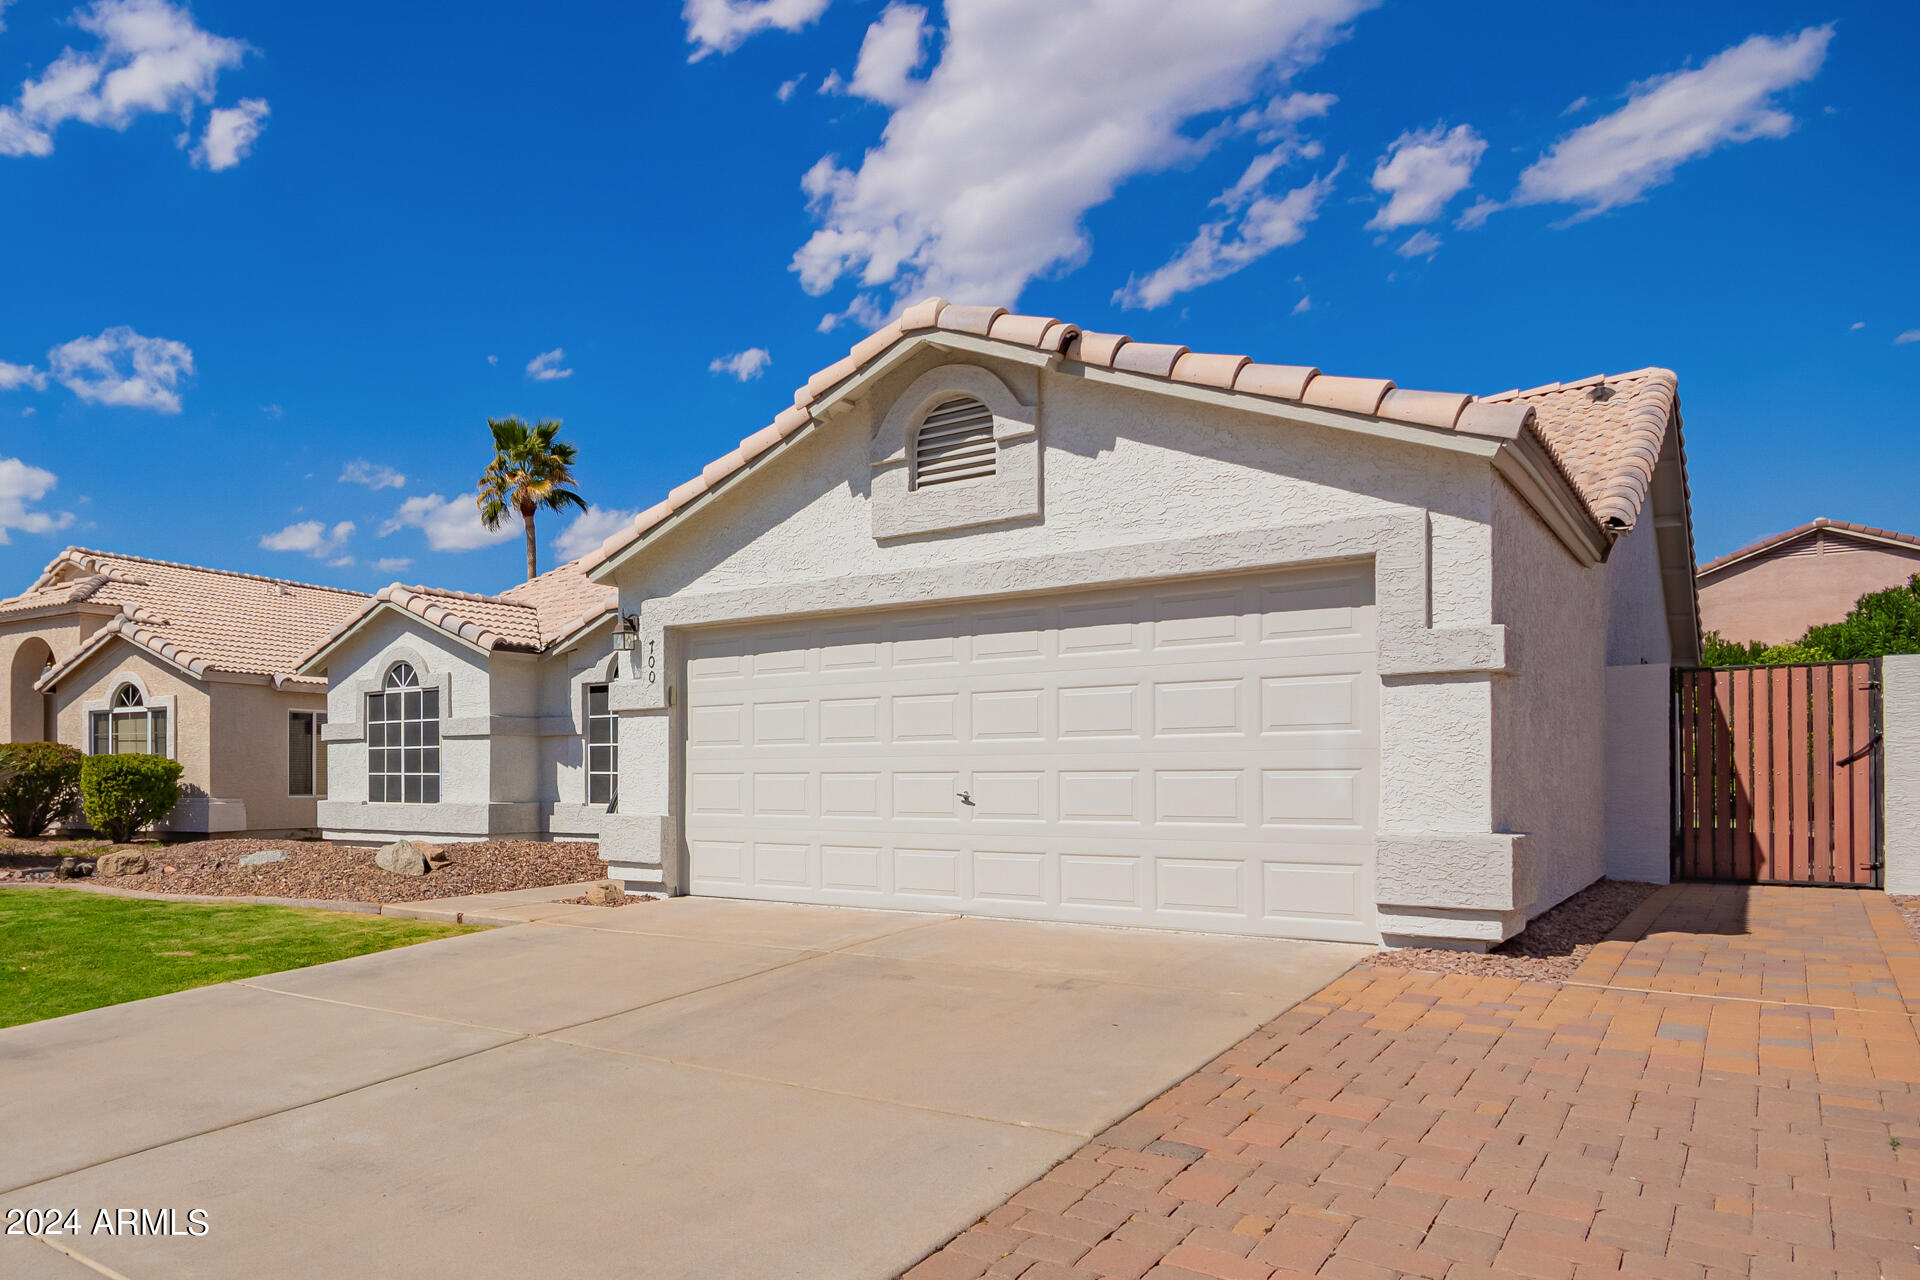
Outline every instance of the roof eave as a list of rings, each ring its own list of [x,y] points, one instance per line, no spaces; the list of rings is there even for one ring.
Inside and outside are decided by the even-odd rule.
[[[375,598],[370,606],[296,662],[293,675],[310,676],[323,669],[322,663],[332,652],[372,623],[377,616],[390,612],[402,618],[425,625],[482,655],[490,654],[498,649],[513,648],[503,643],[488,646],[462,635],[457,630],[444,626],[389,600]]]
[[[1536,433],[1526,430],[1499,447],[1492,460],[1496,470],[1584,568],[1606,560],[1613,539],[1598,525]]]

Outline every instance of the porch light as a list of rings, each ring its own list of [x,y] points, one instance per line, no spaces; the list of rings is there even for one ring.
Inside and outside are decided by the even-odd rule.
[[[637,617],[632,614],[626,614],[621,616],[614,638],[617,651],[630,654],[635,646],[638,633]]]

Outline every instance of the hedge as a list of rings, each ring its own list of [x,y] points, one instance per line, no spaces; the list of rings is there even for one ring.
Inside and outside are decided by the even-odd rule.
[[[182,763],[161,756],[134,754],[87,756],[81,768],[81,789],[86,816],[93,829],[114,843],[126,843],[141,829],[165,819],[179,801]]]

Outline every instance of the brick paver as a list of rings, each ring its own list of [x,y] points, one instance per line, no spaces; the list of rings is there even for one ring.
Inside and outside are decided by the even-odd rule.
[[[1603,1274],[1689,1278],[1920,1277],[1920,947],[1881,893],[1693,885],[1661,891],[1564,984],[1357,967],[1124,1120],[909,1272],[910,1279],[1024,1277],[1028,1280],[1291,1280],[1299,1276],[1565,1280]]]

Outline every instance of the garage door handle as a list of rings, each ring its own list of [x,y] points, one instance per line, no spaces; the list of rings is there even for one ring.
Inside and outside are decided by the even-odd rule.
[[[963,804],[970,807],[974,806],[974,802],[972,799],[969,791],[960,791],[955,793],[961,800]]]

